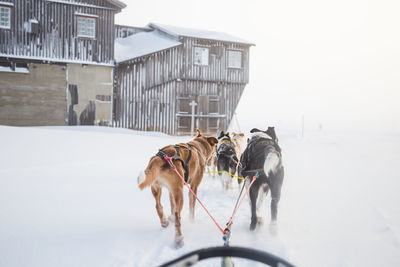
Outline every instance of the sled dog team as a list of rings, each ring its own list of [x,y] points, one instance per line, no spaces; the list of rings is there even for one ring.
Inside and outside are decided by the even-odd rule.
[[[243,186],[249,186],[249,182],[254,176],[258,177],[250,188],[249,193],[251,208],[251,215],[250,230],[254,230],[258,224],[262,223],[259,213],[261,204],[270,190],[271,194],[271,224],[275,223],[277,219],[277,206],[279,201],[284,174],[281,152],[276,135],[274,127],[268,127],[267,130],[251,129],[246,148],[244,145],[244,134],[232,133],[232,136],[222,131],[218,137],[202,135],[197,129],[197,136],[189,142],[166,146],[160,149],[156,155],[152,156],[145,170],[138,175],[138,183],[141,190],[149,185],[156,202],[156,209],[162,227],[167,227],[170,222],[175,224],[175,244],[178,248],[183,245],[183,237],[181,229],[181,213],[183,205],[184,180],[190,187],[194,194],[197,194],[198,188],[202,180],[207,166],[207,171],[212,174],[218,174],[224,190],[233,188],[236,179],[240,187],[242,182],[246,181]],[[166,187],[169,191],[171,215],[167,217],[160,202],[161,198],[162,187]],[[194,221],[194,215],[196,200],[193,194],[189,192],[189,204],[190,218]]]

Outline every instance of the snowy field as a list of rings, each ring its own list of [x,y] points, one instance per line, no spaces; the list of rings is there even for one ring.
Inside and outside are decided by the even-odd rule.
[[[179,250],[173,247],[174,230],[171,226],[166,229],[160,227],[154,200],[148,188],[141,192],[137,188],[136,178],[139,171],[144,169],[149,159],[161,146],[191,140],[187,137],[173,137],[156,133],[147,133],[118,129],[95,127],[29,127],[23,128],[0,126],[0,266],[24,267],[83,266],[154,266],[196,249],[222,245],[222,239],[218,230],[198,204],[196,208],[196,223],[190,223],[188,216],[187,189],[182,219],[182,227],[186,245]],[[265,210],[265,224],[257,232],[249,232],[250,216],[249,206],[246,200],[233,224],[231,244],[264,250],[286,259],[299,266],[400,266],[400,135],[394,135],[330,133],[324,132],[307,133],[305,139],[300,139],[292,132],[281,132],[277,127],[277,133],[282,147],[286,174],[279,208],[277,233],[273,234],[269,231],[269,197]],[[237,190],[224,193],[219,182],[206,175],[199,189],[199,197],[221,224],[225,224],[229,218],[236,200]],[[219,266],[219,261],[204,261],[200,266]],[[169,211],[166,191],[164,191],[164,210]],[[248,261],[239,261],[236,266],[253,266]]]

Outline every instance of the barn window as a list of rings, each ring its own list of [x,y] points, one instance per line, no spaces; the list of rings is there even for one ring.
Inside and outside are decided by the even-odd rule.
[[[11,9],[10,7],[2,6],[0,4],[0,28],[6,29],[10,29],[11,27]]]
[[[194,64],[197,65],[208,65],[209,63],[209,48],[203,47],[194,47]]]
[[[230,50],[229,52],[228,50],[228,68],[242,68],[242,52],[240,51],[234,51]]]
[[[78,37],[96,38],[96,18],[87,16],[80,15],[78,16],[77,17],[77,27]]]

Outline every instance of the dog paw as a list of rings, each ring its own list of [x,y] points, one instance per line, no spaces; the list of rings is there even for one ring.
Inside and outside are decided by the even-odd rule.
[[[175,248],[178,249],[182,247],[183,247],[184,243],[184,241],[183,236],[176,236],[175,239]]]
[[[168,220],[164,218],[161,222],[161,226],[164,228],[168,227],[169,223],[169,221]]]
[[[250,231],[254,231],[256,227],[257,223],[257,220],[252,220],[250,226]]]
[[[264,219],[261,217],[257,217],[257,222],[259,225],[263,225],[264,223]]]

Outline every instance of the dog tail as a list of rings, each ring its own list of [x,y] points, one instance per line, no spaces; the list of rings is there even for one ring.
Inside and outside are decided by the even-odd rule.
[[[264,172],[268,177],[270,172],[275,173],[276,173],[280,164],[280,159],[279,155],[275,152],[270,152],[268,154],[264,164]]]
[[[151,186],[156,179],[159,174],[161,167],[165,164],[164,160],[157,156],[155,156],[151,158],[149,163],[146,169],[145,170],[140,172],[138,177],[137,180],[140,191],[141,190],[148,186]]]

